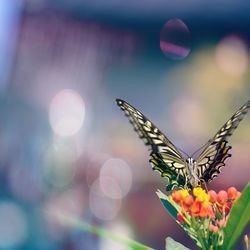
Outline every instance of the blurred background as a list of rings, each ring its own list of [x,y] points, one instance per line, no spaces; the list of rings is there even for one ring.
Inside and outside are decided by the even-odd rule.
[[[121,250],[127,248],[59,222],[56,215],[61,211],[77,217],[86,222],[136,240],[155,249],[163,249],[167,235],[195,250],[194,244],[164,210],[155,193],[157,189],[164,191],[166,183],[157,172],[153,172],[148,162],[149,153],[115,103],[115,98],[122,98],[136,107],[155,123],[177,147],[191,154],[211,138],[226,121],[250,96],[250,32],[249,28],[250,18],[249,12],[250,4],[245,1],[220,1],[220,5],[212,1],[135,1],[26,0],[0,1],[0,223],[0,249],[52,249],[68,250],[81,249]],[[233,157],[229,159],[221,174],[207,187],[217,191],[233,186],[241,190],[250,178],[250,120],[248,115],[230,139]]]

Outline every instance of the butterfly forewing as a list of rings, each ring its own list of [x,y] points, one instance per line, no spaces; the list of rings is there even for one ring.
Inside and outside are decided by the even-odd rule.
[[[227,121],[215,135],[207,144],[205,148],[197,158],[197,176],[201,181],[206,182],[210,182],[214,178],[220,173],[221,169],[225,164],[226,159],[232,155],[228,153],[231,148],[228,144],[227,137],[231,136],[237,127],[244,117],[244,116],[248,111],[250,107],[250,101],[248,101]]]
[[[247,102],[236,112],[235,113],[221,128],[215,135],[213,138],[214,141],[219,141],[223,139],[226,139],[227,137],[232,135],[234,131],[247,113],[250,107],[250,100]]]
[[[119,107],[123,110],[125,114],[129,119],[135,130],[141,139],[143,139],[144,143],[150,147],[151,153],[150,163],[151,163],[154,170],[158,170],[162,176],[168,178],[170,185],[175,183],[177,176],[181,178],[186,179],[185,172],[186,174],[186,169],[185,160],[177,149],[167,137],[147,118],[139,111],[135,108],[123,100],[117,99],[117,103]]]
[[[123,110],[125,114],[129,119],[133,126],[136,132],[138,133],[139,137],[143,139],[144,143],[150,147],[153,152],[163,152],[178,158],[182,160],[182,156],[180,153],[169,139],[167,139],[165,135],[147,118],[139,111],[135,108],[123,100],[117,99],[117,103],[119,107]]]

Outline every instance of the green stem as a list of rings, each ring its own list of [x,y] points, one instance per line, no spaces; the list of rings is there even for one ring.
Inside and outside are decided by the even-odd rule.
[[[111,240],[131,248],[135,250],[153,250],[153,249],[138,242],[124,237],[101,228],[93,225],[91,225],[71,215],[61,213],[57,213],[56,215],[60,222],[64,224],[74,226],[78,228],[79,229],[92,233],[103,238]]]
[[[206,245],[205,245],[202,237],[200,233],[200,230],[197,230],[197,235],[200,243],[203,250],[207,250],[207,249]]]
[[[212,245],[217,247],[214,249],[217,250],[218,249],[217,244],[218,246],[218,235],[213,233],[212,234]]]
[[[201,245],[201,247],[203,250],[207,250],[206,243],[205,245],[203,234],[203,230],[200,229],[200,225],[201,223],[195,219],[193,221],[194,225],[193,223],[195,230],[196,228],[197,234],[197,236],[199,241]]]

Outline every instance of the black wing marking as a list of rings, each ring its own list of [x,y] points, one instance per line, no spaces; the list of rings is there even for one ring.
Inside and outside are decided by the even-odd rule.
[[[151,153],[151,157],[150,160],[149,160],[152,166],[152,169],[158,171],[162,177],[167,178],[168,182],[168,186],[167,184],[166,189],[167,191],[171,191],[175,186],[178,187],[185,188],[186,186],[191,187],[187,181],[186,177],[188,173],[184,172],[182,174],[178,174],[178,171],[173,167],[169,167],[169,163],[167,164],[165,163],[160,154],[156,153]],[[185,168],[182,168],[183,171],[185,171]]]
[[[227,121],[215,135],[208,143],[208,144],[202,152],[197,159],[197,177],[203,182],[209,182],[215,178],[221,171],[221,167],[225,166],[225,160],[232,155],[228,153],[231,148],[228,144],[227,138],[232,135],[234,131],[242,120],[248,111],[250,107],[250,99]]]
[[[143,140],[146,145],[150,147],[151,152],[150,157],[151,155],[150,162],[152,165],[153,170],[158,170],[162,176],[168,178],[170,185],[175,181],[177,176],[182,176],[183,179],[186,179],[186,168],[185,161],[180,153],[169,139],[167,139],[165,135],[147,118],[139,111],[135,108],[123,100],[117,99],[116,101],[119,107],[123,110],[125,114],[129,119],[135,130],[139,136]]]

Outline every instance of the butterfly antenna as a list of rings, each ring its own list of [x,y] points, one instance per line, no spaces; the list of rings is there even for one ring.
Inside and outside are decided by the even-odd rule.
[[[193,153],[191,157],[193,158],[194,155],[206,146],[212,141],[210,139],[208,142],[199,148]]]
[[[184,154],[188,157],[190,157],[188,154],[179,148],[177,148],[180,152]]]

